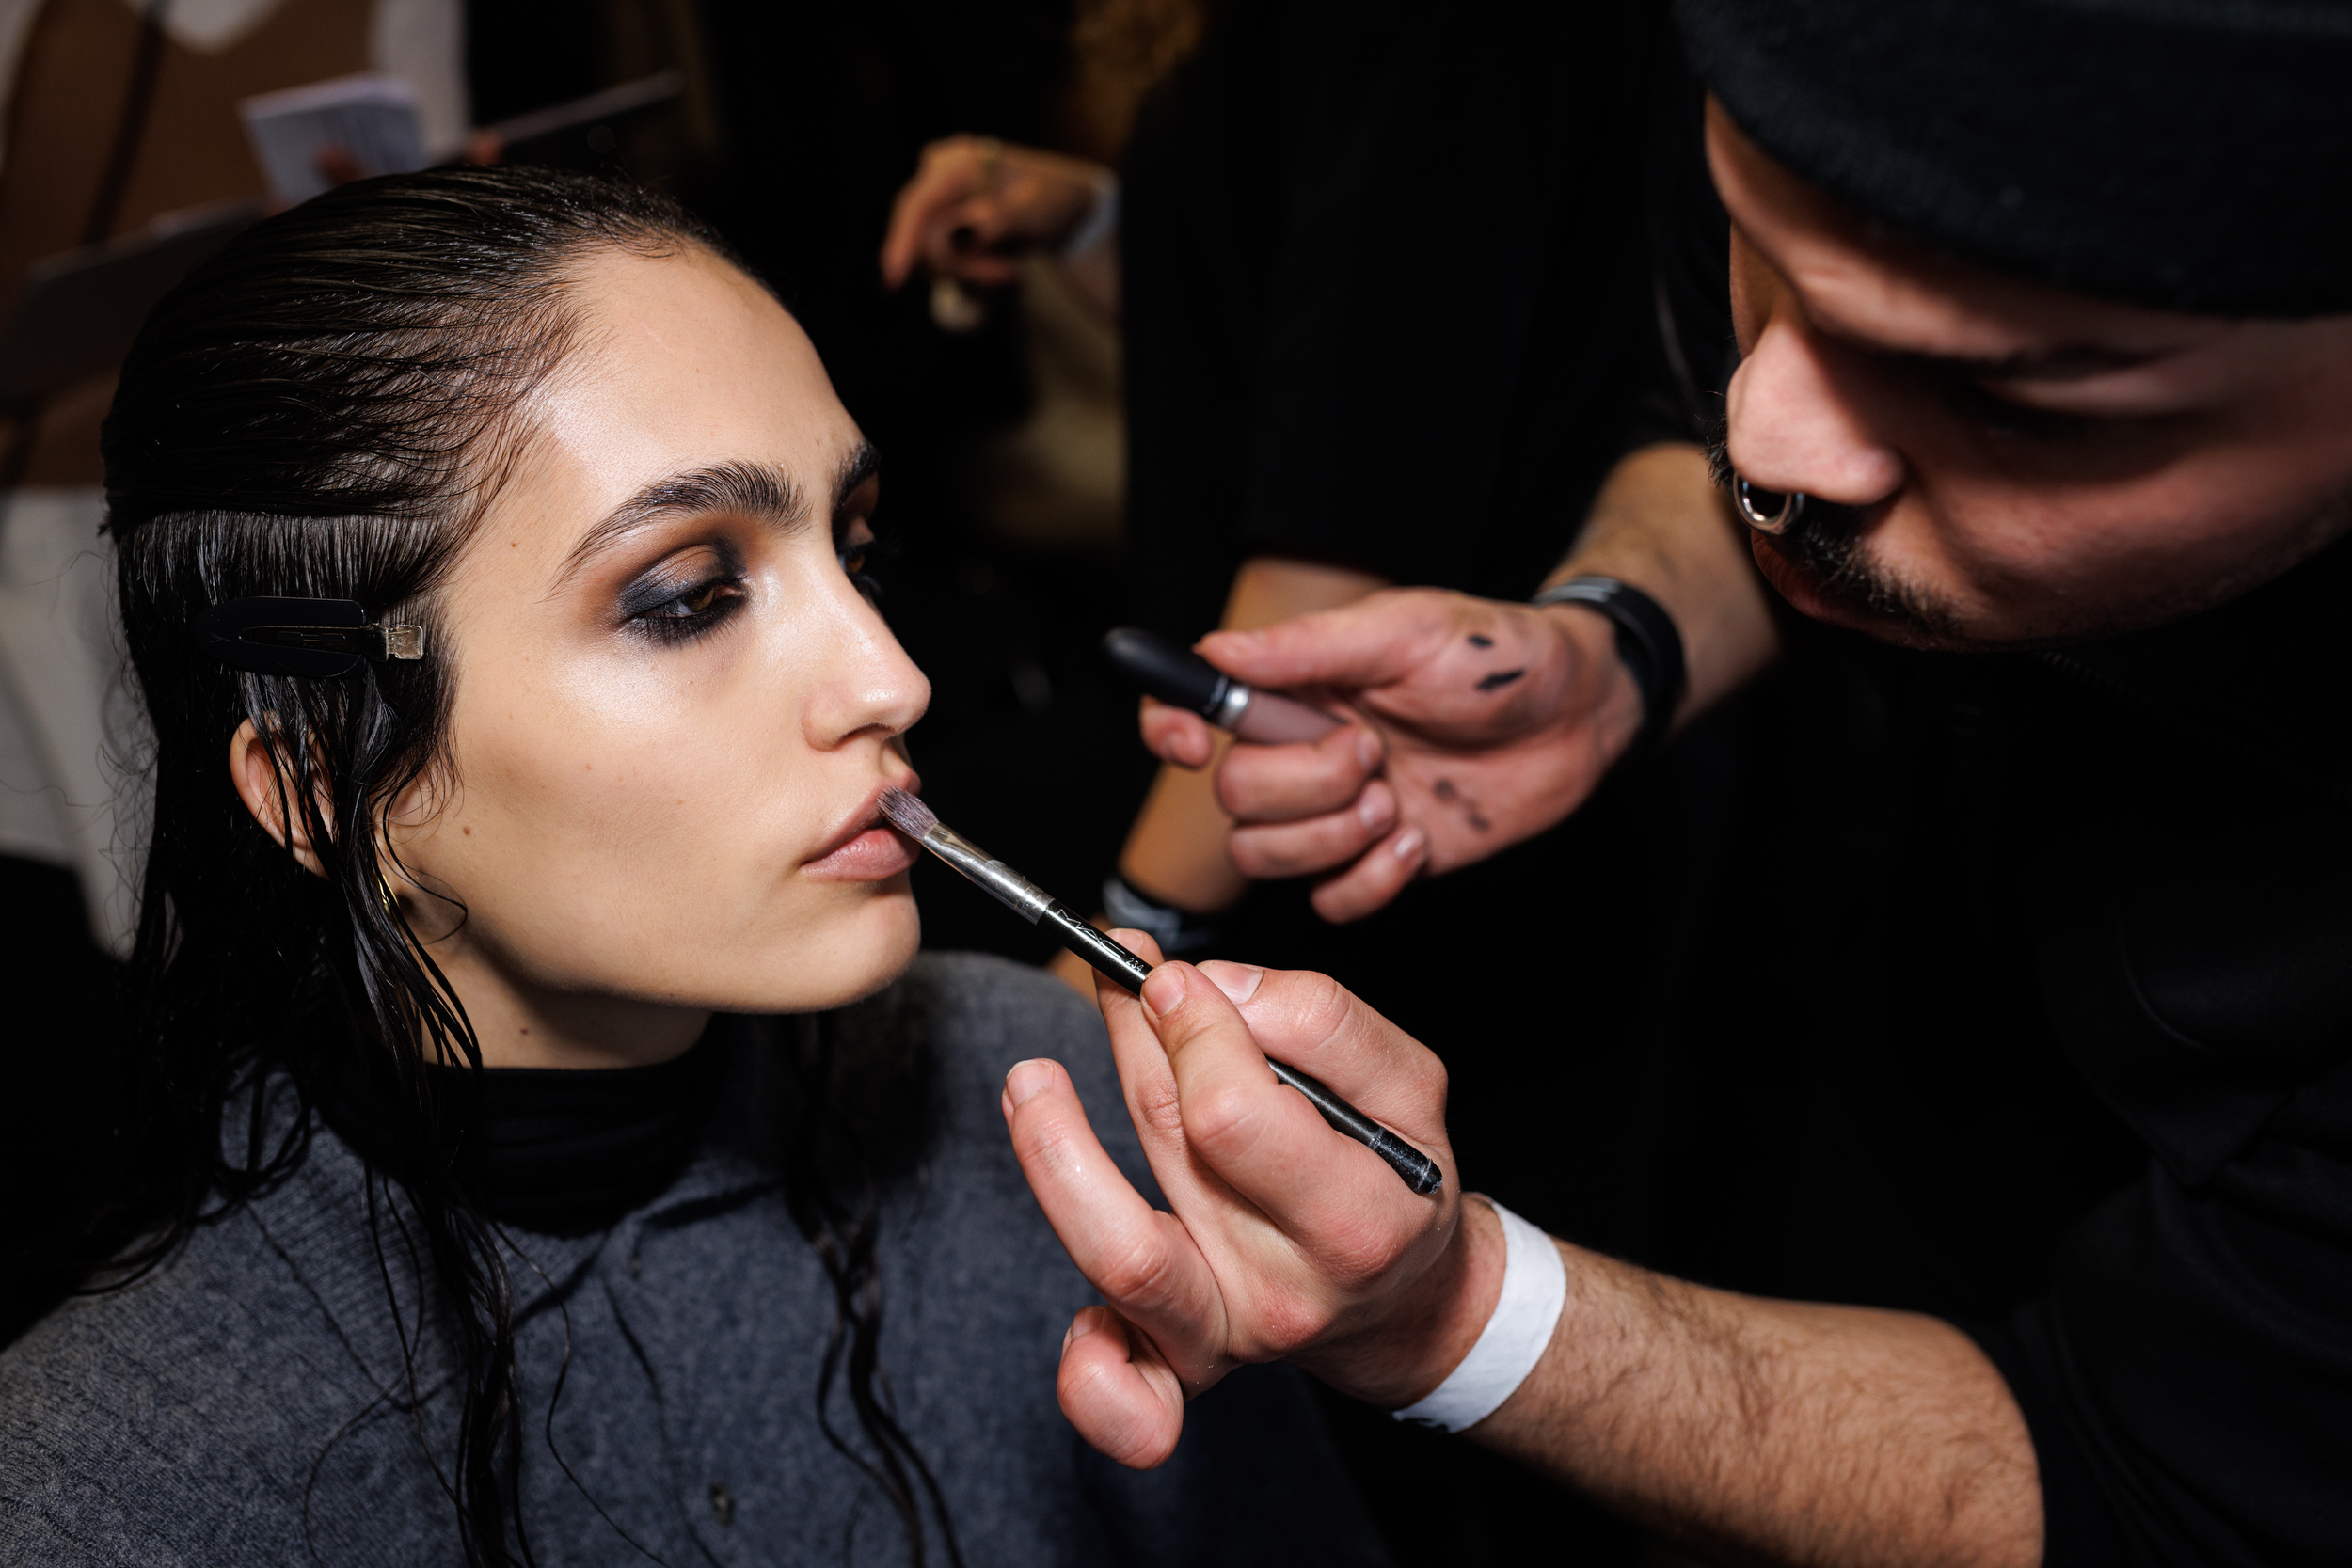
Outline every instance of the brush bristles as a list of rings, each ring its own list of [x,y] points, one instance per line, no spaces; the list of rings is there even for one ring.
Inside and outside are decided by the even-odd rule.
[[[881,795],[880,808],[884,816],[900,832],[919,839],[938,825],[938,817],[920,799],[899,788],[888,787]]]

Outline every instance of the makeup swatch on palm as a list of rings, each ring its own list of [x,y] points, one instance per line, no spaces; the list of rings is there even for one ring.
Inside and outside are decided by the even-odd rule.
[[[1048,926],[1064,947],[1130,991],[1138,991],[1152,967],[1024,877],[946,826],[918,798],[896,787],[883,790],[879,806],[891,824],[1030,923]],[[1442,1186],[1442,1173],[1432,1159],[1358,1110],[1315,1079],[1269,1058],[1276,1080],[1303,1093],[1331,1127],[1376,1152],[1416,1194],[1431,1194]]]

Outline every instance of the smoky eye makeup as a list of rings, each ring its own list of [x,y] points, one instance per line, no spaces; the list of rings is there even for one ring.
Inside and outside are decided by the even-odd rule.
[[[836,502],[832,533],[833,549],[845,576],[871,604],[879,600],[882,589],[877,568],[893,553],[896,541],[880,538],[872,521],[877,497],[876,480],[869,474]]]
[[[687,641],[711,631],[741,609],[747,599],[745,563],[741,553],[730,543],[721,540],[702,543],[665,557],[633,578],[620,592],[616,611],[625,629],[664,643]]]

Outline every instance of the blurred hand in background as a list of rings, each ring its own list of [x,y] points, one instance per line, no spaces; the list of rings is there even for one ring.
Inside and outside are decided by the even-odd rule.
[[[1110,169],[1086,160],[979,136],[958,135],[931,143],[923,150],[916,173],[897,197],[881,257],[883,279],[893,290],[904,284],[917,268],[983,289],[1007,286],[1017,280],[1022,255],[1063,246],[1117,185]]]

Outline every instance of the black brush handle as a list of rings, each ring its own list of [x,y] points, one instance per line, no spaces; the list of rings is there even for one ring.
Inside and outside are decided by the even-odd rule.
[[[1281,1063],[1268,1059],[1276,1079],[1303,1094],[1331,1127],[1377,1153],[1417,1195],[1432,1194],[1442,1186],[1442,1172],[1432,1159],[1349,1104],[1318,1081]],[[1041,921],[1053,928],[1065,947],[1118,984],[1136,992],[1152,971],[1148,963],[1057,901],[1046,908]]]

